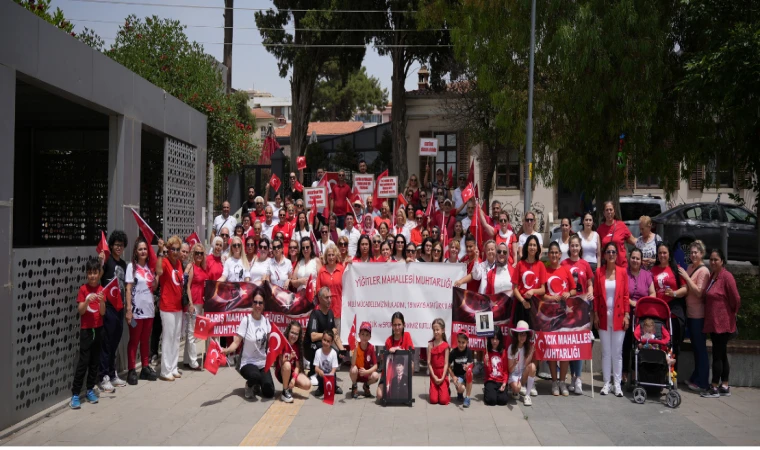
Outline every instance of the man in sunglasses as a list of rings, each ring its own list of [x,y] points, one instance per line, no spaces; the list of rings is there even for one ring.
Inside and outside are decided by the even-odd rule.
[[[225,225],[221,230],[219,237],[221,237],[223,242],[222,259],[224,261],[229,257],[230,249],[229,245],[230,237],[230,233],[229,229]],[[210,253],[213,252],[213,247]]]
[[[473,222],[475,215],[475,208],[477,207],[474,197],[466,203],[466,216],[461,220],[463,229],[468,231]]]
[[[230,203],[225,200],[222,204],[222,214],[215,217],[212,230],[212,238],[220,234],[220,230],[224,227],[234,230],[237,224],[236,218],[230,215]]]
[[[356,254],[357,244],[360,237],[361,233],[355,226],[354,220],[354,216],[348,213],[345,218],[345,228],[340,231],[340,236],[346,236],[349,241],[347,245],[348,247],[348,255],[353,258]],[[347,244],[344,243],[338,243],[339,248]]]

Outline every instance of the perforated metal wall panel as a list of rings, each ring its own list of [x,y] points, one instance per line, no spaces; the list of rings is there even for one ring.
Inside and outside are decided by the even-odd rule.
[[[196,148],[177,140],[167,137],[165,141],[164,164],[164,237],[167,239],[175,234],[183,239],[195,231],[196,221],[195,213],[196,171]]]
[[[14,249],[12,261],[13,285],[13,325],[11,333],[13,353],[11,368],[15,400],[10,409],[15,422],[22,420],[70,396],[72,383],[79,345],[79,318],[76,311],[76,297],[79,287],[86,281],[85,266],[88,257],[94,256],[94,247],[62,247],[48,248]]]

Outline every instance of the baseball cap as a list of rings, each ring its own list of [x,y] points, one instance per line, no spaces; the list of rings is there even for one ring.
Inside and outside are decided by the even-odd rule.
[[[369,322],[365,321],[361,323],[360,327],[360,331],[361,331],[365,330],[371,334],[372,330],[371,324]]]
[[[421,210],[417,210],[415,214],[417,218],[418,217],[423,217],[424,215],[423,211]]]

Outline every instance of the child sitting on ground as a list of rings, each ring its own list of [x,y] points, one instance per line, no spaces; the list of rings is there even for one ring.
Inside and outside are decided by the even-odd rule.
[[[332,347],[334,340],[334,334],[332,330],[324,330],[322,338],[322,348],[314,354],[314,368],[317,376],[318,388],[314,396],[321,397],[324,392],[324,375],[335,375],[339,366],[336,352]],[[338,393],[336,388],[336,394]]]
[[[484,403],[489,406],[498,405],[506,405],[508,400],[506,389],[508,377],[508,370],[506,353],[504,350],[503,335],[500,327],[496,327],[493,336],[487,339],[487,351],[485,352],[483,364],[485,373],[484,380]]]
[[[457,392],[457,400],[463,403],[463,407],[468,408],[470,405],[470,399],[472,388],[472,374],[473,354],[472,350],[468,347],[469,338],[466,333],[459,331],[457,338],[457,347],[451,350],[449,356],[450,364],[448,368],[448,372],[452,382]]]
[[[449,384],[449,380],[446,372],[449,362],[449,346],[446,338],[445,327],[445,322],[440,318],[436,318],[432,323],[434,338],[428,343],[427,360],[430,376],[429,402],[433,404],[447,405],[450,401]]]
[[[99,372],[103,319],[106,310],[104,293],[100,283],[102,267],[97,259],[89,259],[86,265],[87,283],[80,287],[77,297],[77,310],[80,317],[80,341],[79,356],[72,386],[72,398],[68,406],[73,409],[80,409],[81,405],[79,396],[81,392],[83,383],[86,375],[86,400],[91,403],[98,403],[99,399],[93,389],[96,383]]]
[[[370,386],[378,381],[380,377],[378,370],[377,357],[374,346],[369,341],[371,338],[371,324],[365,321],[361,323],[359,333],[360,341],[353,353],[351,364],[350,375],[352,383],[351,392],[354,399],[358,398],[358,391],[357,382],[363,382],[363,393],[365,397],[370,398],[372,397]]]
[[[534,387],[536,372],[536,365],[533,360],[534,350],[530,341],[533,333],[526,322],[521,320],[517,323],[516,327],[510,330],[513,339],[508,351],[509,365],[509,383],[513,398],[518,399],[520,394],[524,396],[523,402],[525,406],[532,406],[531,396],[536,396],[537,393]]]

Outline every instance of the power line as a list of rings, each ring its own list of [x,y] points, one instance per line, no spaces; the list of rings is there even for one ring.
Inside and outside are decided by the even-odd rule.
[[[232,28],[235,30],[251,30],[274,31],[280,30],[289,31],[303,31],[326,32],[428,32],[449,31],[446,29],[416,29],[408,30],[386,29],[327,29],[305,28],[277,28],[243,27],[229,27],[213,25],[199,25],[181,24],[189,28],[202,28],[221,29]],[[72,22],[95,23],[118,24],[125,23],[122,21],[112,21],[92,19],[66,19]]]
[[[259,8],[241,7],[227,8],[224,6],[198,5],[169,4],[114,0],[69,0],[75,2],[124,5],[139,6],[168,7],[178,8],[176,7],[202,9],[228,9],[248,11],[266,11],[273,10],[273,8]],[[385,14],[392,13],[416,13],[419,12],[415,10],[401,11],[373,10],[341,10],[319,9],[290,9],[289,12],[316,12],[339,13],[381,13]]]
[[[376,48],[419,48],[424,47],[431,48],[446,48],[453,47],[453,45],[446,45],[404,44],[325,44],[287,44],[275,43],[271,44],[259,43],[233,42],[232,45],[247,46],[278,47],[301,48],[365,48],[370,45]],[[204,45],[227,45],[225,42],[196,42],[197,44]],[[115,41],[115,38],[109,37],[100,37],[105,40]]]

